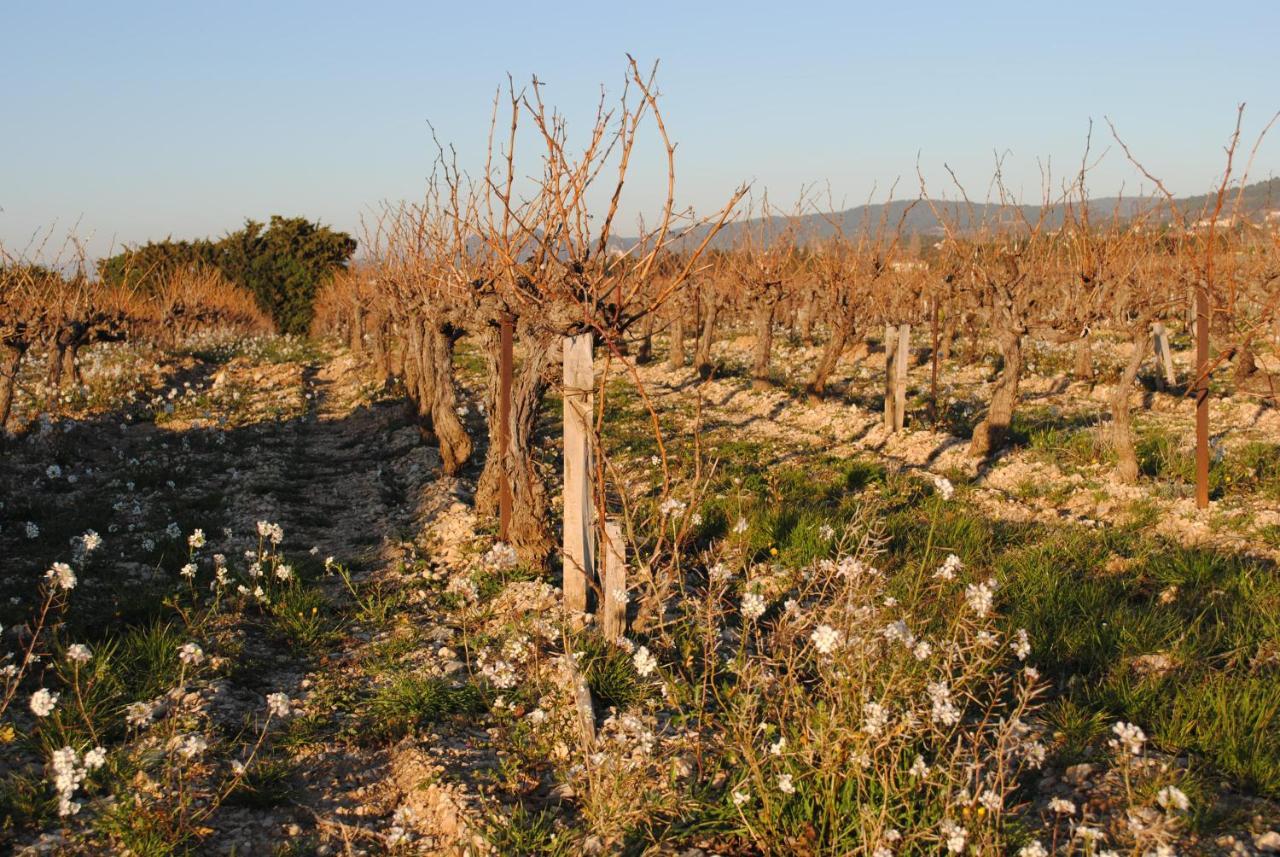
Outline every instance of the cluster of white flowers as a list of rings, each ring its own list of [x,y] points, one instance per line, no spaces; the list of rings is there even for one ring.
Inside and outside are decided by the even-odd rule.
[[[87,645],[77,643],[69,646],[66,651],[66,655],[67,659],[74,663],[79,664],[87,663],[91,659],[92,655],[91,651]]]
[[[955,553],[950,553],[939,568],[933,573],[935,578],[948,581],[954,579],[956,575],[964,566],[960,558]]]
[[[767,608],[767,603],[764,597],[758,592],[752,591],[743,595],[741,606],[741,611],[744,618],[749,621],[754,621],[760,618],[765,612]]]
[[[1023,846],[1017,853],[1018,857],[1049,857],[1049,852],[1042,843],[1037,840],[1033,841]]]
[[[257,532],[260,538],[267,539],[274,545],[278,545],[283,541],[284,535],[283,529],[279,524],[267,522],[263,520],[257,522]]]
[[[995,581],[990,579],[982,583],[976,584],[970,584],[966,587],[965,596],[966,602],[970,609],[980,616],[986,616],[992,608],[996,586]]]
[[[187,759],[193,759],[203,754],[208,748],[208,742],[203,736],[197,733],[190,733],[182,736],[175,736],[170,745],[170,749]]]
[[[896,620],[885,626],[882,633],[886,640],[890,642],[899,642],[909,648],[914,645],[915,641],[914,635],[910,630],[905,621],[901,620]]]
[[[940,681],[929,683],[926,689],[932,705],[931,716],[934,722],[944,726],[952,726],[959,722],[960,712],[952,702],[950,689],[945,682]]]
[[[746,518],[740,515],[733,527],[733,532],[736,534],[741,535],[746,533],[748,529],[748,523]]]
[[[1049,811],[1058,815],[1064,815],[1069,816],[1075,814],[1077,807],[1073,801],[1060,797],[1054,797],[1048,802],[1047,807]]]
[[[53,753],[50,765],[51,779],[59,798],[59,815],[64,816],[76,815],[81,808],[81,804],[71,798],[87,777],[88,772],[102,767],[106,760],[106,751],[101,747],[96,747],[85,753],[82,760],[72,747],[66,746]]]
[[[201,664],[205,658],[204,652],[199,645],[193,642],[187,642],[179,650],[178,655],[181,662],[193,666]]]
[[[785,794],[790,795],[795,793],[795,789],[792,774],[779,774],[776,781],[779,791]]]
[[[73,552],[74,558],[77,563],[82,563],[92,553],[100,548],[102,544],[102,537],[95,531],[91,529],[73,540]]]
[[[479,597],[479,590],[477,584],[469,576],[458,575],[451,578],[445,589],[446,593],[460,596],[464,603],[470,604],[476,602]]]
[[[959,854],[964,851],[968,836],[967,830],[950,819],[944,819],[940,826],[940,830],[944,844],[950,853]]]
[[[56,706],[60,695],[56,692],[52,692],[45,688],[40,688],[33,693],[29,701],[29,709],[38,717],[46,717],[50,715]]]
[[[130,726],[137,727],[143,726],[150,722],[154,716],[156,711],[156,706],[151,703],[142,701],[138,701],[129,704],[126,708],[126,721]]]
[[[1190,801],[1186,794],[1175,786],[1166,786],[1157,793],[1157,801],[1159,805],[1168,811],[1187,811],[1190,807]]]
[[[39,526],[35,523],[28,520],[25,524],[25,534],[28,539],[33,540],[38,538],[40,533]]]
[[[863,706],[863,732],[872,737],[880,735],[889,724],[889,712],[880,704],[876,702],[866,702]]]
[[[941,496],[943,500],[950,500],[954,494],[954,486],[947,478],[937,475],[932,475],[932,482],[937,493]]]
[[[1135,755],[1139,755],[1142,751],[1146,738],[1145,734],[1141,728],[1133,724],[1123,721],[1119,721],[1113,725],[1112,731],[1117,736],[1108,742],[1113,749]]]
[[[642,645],[637,648],[633,656],[633,664],[638,674],[643,677],[651,675],[657,667],[657,663],[656,659],[650,652],[647,647]]]
[[[828,523],[823,523],[819,529],[819,537],[825,541],[829,541],[835,537],[835,529]]]
[[[674,497],[668,497],[659,505],[658,510],[663,516],[674,516],[682,513],[688,508],[686,503]]]
[[[720,562],[715,562],[708,570],[708,575],[709,581],[713,584],[720,584],[725,583],[732,578],[732,572],[727,566]]]
[[[1028,631],[1024,628],[1019,628],[1015,633],[1014,639],[1011,643],[1011,648],[1016,657],[1020,660],[1025,660],[1029,655],[1031,651],[1031,646]]]
[[[267,695],[266,699],[269,714],[274,717],[282,718],[287,717],[292,713],[291,702],[287,694],[280,692],[276,692]]]
[[[76,575],[68,564],[61,562],[55,562],[45,574],[45,578],[54,588],[68,591],[75,588],[77,581]]]
[[[839,631],[826,624],[820,624],[812,633],[810,638],[816,651],[823,655],[829,655],[839,647],[842,638]]]
[[[193,549],[197,550],[205,546],[207,542],[203,529],[197,528],[188,536],[188,545]]]
[[[488,651],[482,651],[477,659],[480,675],[496,688],[505,690],[516,686],[518,678],[514,665],[507,660],[500,658],[490,658]]]

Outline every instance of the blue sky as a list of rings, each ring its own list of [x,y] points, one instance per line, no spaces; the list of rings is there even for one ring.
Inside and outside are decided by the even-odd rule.
[[[378,201],[418,197],[434,157],[427,120],[473,170],[481,165],[493,94],[509,72],[520,82],[536,72],[575,130],[584,131],[601,84],[618,90],[629,51],[644,63],[659,58],[665,120],[678,145],[678,199],[701,210],[715,209],[744,180],[783,203],[804,183],[829,183],[837,203],[857,204],[901,179],[898,196],[916,194],[916,154],[933,189],[948,190],[943,164],[951,164],[973,194],[984,194],[995,150],[1007,152],[1006,182],[1033,201],[1039,197],[1041,160],[1050,159],[1058,176],[1077,167],[1089,118],[1095,119],[1095,153],[1110,144],[1102,117],[1111,116],[1136,154],[1177,193],[1201,192],[1219,173],[1237,102],[1247,101],[1246,135],[1255,133],[1280,106],[1280,3],[1019,3],[555,3],[19,2],[0,3],[0,242],[19,251],[42,229],[77,229],[95,256],[122,242],[222,234],[248,218],[297,213],[352,230]],[[638,159],[627,197],[627,213],[653,212],[665,194],[664,173],[651,144]],[[1091,176],[1095,195],[1140,189],[1141,177],[1113,149]],[[1279,130],[1261,149],[1253,175],[1280,173]]]

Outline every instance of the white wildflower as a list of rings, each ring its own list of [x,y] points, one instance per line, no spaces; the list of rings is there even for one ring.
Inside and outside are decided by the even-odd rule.
[[[198,665],[204,661],[205,656],[203,651],[199,645],[193,642],[188,642],[181,647],[178,654],[180,661],[186,664],[193,665]]]
[[[193,549],[199,549],[205,546],[206,542],[206,537],[203,529],[197,528],[188,536],[188,545]]]
[[[753,621],[760,618],[765,612],[767,608],[767,603],[764,597],[760,594],[756,592],[748,592],[742,597],[741,611],[744,618],[749,621]]]
[[[889,724],[889,714],[883,706],[875,702],[868,702],[863,704],[863,732],[872,737],[880,735]]]
[[[1055,797],[1048,802],[1047,807],[1049,811],[1059,815],[1074,815],[1077,808],[1074,802],[1068,799],[1059,797]]]
[[[831,654],[841,643],[841,632],[823,623],[815,629],[810,637],[815,648],[820,654],[827,655]]]
[[[935,578],[949,581],[955,578],[957,572],[963,568],[963,563],[956,554],[952,553],[946,557],[943,563],[934,573]]]
[[[80,664],[87,663],[91,658],[92,654],[88,646],[77,643],[67,647],[66,656],[71,662]]]
[[[633,656],[633,664],[638,674],[643,677],[646,677],[653,673],[657,666],[656,658],[651,654],[647,647],[642,645],[637,648]]]
[[[266,699],[267,703],[268,711],[271,716],[283,718],[291,715],[291,705],[289,697],[284,692],[275,692],[267,695]]]
[[[947,478],[937,475],[932,475],[932,481],[935,489],[943,500],[950,500],[954,493],[954,486]]]
[[[990,611],[992,606],[995,588],[994,582],[989,580],[979,584],[971,584],[966,587],[965,597],[967,605],[979,616],[986,616]]]
[[[1020,660],[1025,660],[1030,653],[1031,649],[1028,631],[1024,628],[1020,628],[1016,631],[1014,640],[1010,645],[1016,657]]]
[[[184,736],[178,745],[177,749],[180,755],[189,759],[194,758],[204,753],[208,748],[208,744],[205,738],[197,733]]]
[[[795,793],[792,775],[788,774],[780,774],[777,778],[777,785],[779,790],[784,794],[790,795]]]
[[[1133,755],[1141,754],[1146,737],[1142,729],[1136,725],[1119,720],[1114,726],[1112,730],[1117,737],[1109,741],[1109,745],[1114,749],[1123,751]]]
[[[950,819],[944,819],[939,827],[948,852],[958,854],[963,852],[968,836],[967,830]]]
[[[1157,793],[1157,801],[1161,807],[1171,812],[1176,810],[1186,812],[1190,806],[1189,797],[1176,786],[1166,786]]]
[[[77,584],[77,578],[70,566],[65,563],[57,562],[52,565],[45,575],[46,580],[57,588],[67,591],[74,589]]]
[[[52,692],[45,688],[40,688],[31,695],[29,703],[30,710],[38,717],[46,717],[51,714],[55,707],[59,698],[59,693]]]

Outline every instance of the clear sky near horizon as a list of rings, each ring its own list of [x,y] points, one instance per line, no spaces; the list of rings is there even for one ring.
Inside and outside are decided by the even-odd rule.
[[[1090,189],[1097,196],[1138,191],[1145,182],[1112,144],[1103,117],[1110,116],[1134,151],[1177,194],[1201,193],[1219,176],[1237,103],[1246,101],[1246,144],[1280,106],[1280,2],[1249,0],[1227,5],[1181,2],[963,3],[620,3],[44,2],[0,2],[0,243],[18,253],[52,227],[55,245],[73,227],[94,255],[148,239],[215,236],[271,214],[303,215],[352,231],[380,201],[418,198],[436,156],[427,121],[473,171],[481,169],[495,88],[511,73],[519,83],[534,74],[546,83],[545,98],[568,115],[571,135],[585,131],[601,85],[619,91],[628,51],[644,64],[659,58],[664,117],[678,148],[678,200],[705,212],[716,208],[744,180],[783,203],[807,183],[829,184],[838,207],[884,198],[897,178],[897,197],[917,195],[916,156],[933,192],[953,194],[942,165],[953,167],[973,196],[985,196],[996,151],[1007,152],[1006,182],[1030,202],[1040,200],[1042,162],[1051,161],[1055,177],[1077,169],[1089,120],[1094,119],[1094,153],[1113,148],[1091,174]],[[650,145],[627,187],[627,213],[653,213],[665,194],[665,170]],[[1261,148],[1252,179],[1280,172],[1280,128]]]

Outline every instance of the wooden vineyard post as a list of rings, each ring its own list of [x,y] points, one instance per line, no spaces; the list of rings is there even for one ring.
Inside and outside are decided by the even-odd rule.
[[[1153,345],[1157,362],[1156,382],[1157,388],[1162,390],[1176,385],[1176,376],[1173,364],[1167,331],[1164,324],[1157,321],[1152,327],[1153,339]]]
[[[563,436],[564,440],[563,587],[565,608],[573,612],[586,612],[588,577],[594,573],[594,537],[592,515],[593,510],[592,419],[594,408],[593,336],[590,332],[564,338]]]
[[[505,543],[509,543],[512,512],[512,492],[507,464],[511,438],[511,405],[513,370],[513,321],[510,313],[503,313],[500,324],[500,376],[498,408],[500,453],[499,482],[499,539]]]
[[[613,641],[625,635],[627,606],[627,594],[625,550],[621,527],[617,521],[610,519],[605,524],[604,564],[602,578],[603,604],[601,612],[601,624],[606,640]]]
[[[884,422],[886,434],[894,432],[895,398],[894,394],[896,371],[897,332],[895,325],[887,324],[885,328],[884,345],[886,357],[885,362]]]
[[[886,433],[902,431],[905,421],[905,402],[907,379],[907,373],[909,366],[909,340],[910,326],[906,324],[896,325],[886,325],[885,334],[886,365],[885,374],[884,423]]]
[[[899,432],[903,430],[905,425],[905,412],[907,381],[907,377],[910,361],[910,324],[901,324],[898,329],[898,345],[896,350],[895,379],[894,430]]]
[[[1209,327],[1210,299],[1208,282],[1202,279],[1197,284],[1195,295],[1195,309],[1196,315],[1195,346],[1196,457],[1196,504],[1199,509],[1207,508],[1209,504],[1209,410],[1208,406],[1209,392]]]
[[[938,406],[939,353],[939,303],[936,299],[931,302],[931,364],[929,417],[932,427],[936,429],[939,417]]]

